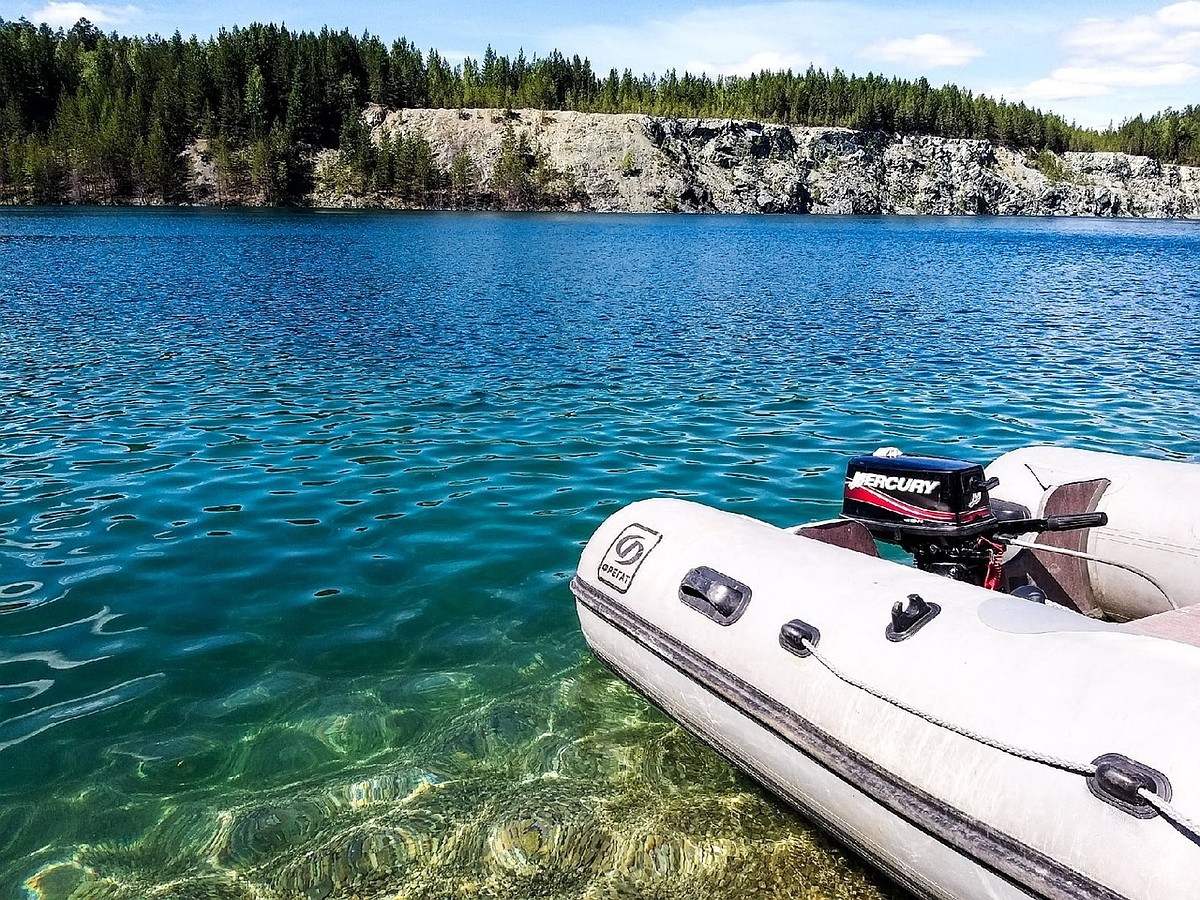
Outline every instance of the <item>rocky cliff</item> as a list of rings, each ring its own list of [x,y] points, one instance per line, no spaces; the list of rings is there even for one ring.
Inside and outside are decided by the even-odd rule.
[[[703,120],[564,112],[430,109],[389,111],[373,106],[365,114],[375,136],[415,132],[425,136],[445,168],[464,151],[471,158],[484,190],[494,175],[506,129],[525,134],[530,145],[571,182],[570,207],[598,211],[676,211],[749,213],[1081,215],[1200,218],[1200,168],[1158,163],[1148,158],[1112,153],[1022,153],[982,141],[786,126],[734,120]]]

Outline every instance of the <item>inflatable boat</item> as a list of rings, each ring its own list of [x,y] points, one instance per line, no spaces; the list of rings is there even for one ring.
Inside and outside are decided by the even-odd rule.
[[[1051,447],[1030,447],[1004,455],[988,465],[883,450],[849,460],[839,518],[788,529],[673,498],[638,501],[607,519],[587,543],[572,585],[583,633],[598,658],[701,740],[918,895],[933,898],[1059,898],[1176,900],[1200,895],[1200,466]]]

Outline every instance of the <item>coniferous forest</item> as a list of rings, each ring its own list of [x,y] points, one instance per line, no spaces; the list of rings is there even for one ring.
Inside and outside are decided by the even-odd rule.
[[[267,204],[295,203],[312,189],[314,156],[321,150],[336,150],[346,176],[382,194],[443,206],[484,205],[470,160],[461,156],[442,169],[425,139],[415,135],[373,143],[361,113],[368,103],[394,108],[526,108],[691,117],[745,118],[766,122],[982,139],[1030,151],[1117,150],[1171,162],[1200,163],[1200,106],[1137,117],[1102,132],[1078,128],[1055,115],[946,85],[814,69],[717,78],[676,73],[594,72],[588,60],[555,52],[543,57],[505,57],[488,48],[483,57],[453,65],[434,50],[424,52],[402,37],[389,46],[377,37],[330,31],[295,32],[274,24],[225,29],[209,40],[107,35],[85,20],[66,30],[0,20],[0,203],[175,203],[186,201],[192,158],[202,158],[215,172],[218,200],[248,198]],[[497,173],[524,179],[538,156],[516,136],[507,136]]]

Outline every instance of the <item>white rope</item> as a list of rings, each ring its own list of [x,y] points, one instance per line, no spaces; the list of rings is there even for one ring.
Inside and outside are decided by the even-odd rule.
[[[1138,795],[1161,815],[1169,820],[1182,831],[1186,832],[1193,841],[1200,843],[1200,829],[1197,825],[1177,811],[1170,803],[1157,794],[1145,788],[1138,788]]]
[[[1173,609],[1178,607],[1163,587],[1156,582],[1149,574],[1131,565],[1112,560],[1108,560],[1088,553],[1067,548],[1031,542],[1017,538],[1006,540],[1007,544],[1028,550],[1062,555],[1116,568],[1127,572],[1146,581],[1164,597]]]
[[[1019,758],[1089,777],[1095,774],[1097,768],[1091,764],[1081,764],[1049,755],[1027,750],[984,736],[920,710],[852,678],[842,672],[820,653],[809,639],[805,638],[800,642],[821,664],[840,680],[885,702],[941,728]]]
[[[822,665],[839,680],[880,700],[936,726],[1012,756],[1091,778],[1097,773],[1097,767],[1090,763],[1082,764],[1050,755],[1028,750],[987,737],[918,709],[852,678],[843,673],[821,653],[809,639],[801,638],[801,644]],[[1157,794],[1145,788],[1138,788],[1138,795],[1161,815],[1187,834],[1195,842],[1200,843],[1200,828],[1176,810],[1172,805]]]

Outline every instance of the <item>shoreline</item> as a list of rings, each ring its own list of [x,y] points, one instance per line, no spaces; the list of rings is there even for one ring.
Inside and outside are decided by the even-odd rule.
[[[390,109],[369,105],[362,114],[363,143],[356,151],[304,149],[301,153],[309,181],[298,205],[271,202],[270,192],[256,187],[241,160],[222,160],[222,170],[205,140],[193,142],[180,154],[189,175],[182,189],[186,202],[162,203],[161,198],[110,196],[99,202],[62,203],[81,206],[402,210],[847,215],[1082,217],[1200,220],[1200,167],[1161,163],[1148,157],[1109,152],[1019,151],[981,140],[856,131],[844,128],[785,126],[738,119],[693,119],[625,114],[524,110]],[[11,208],[48,204],[0,203]]]

